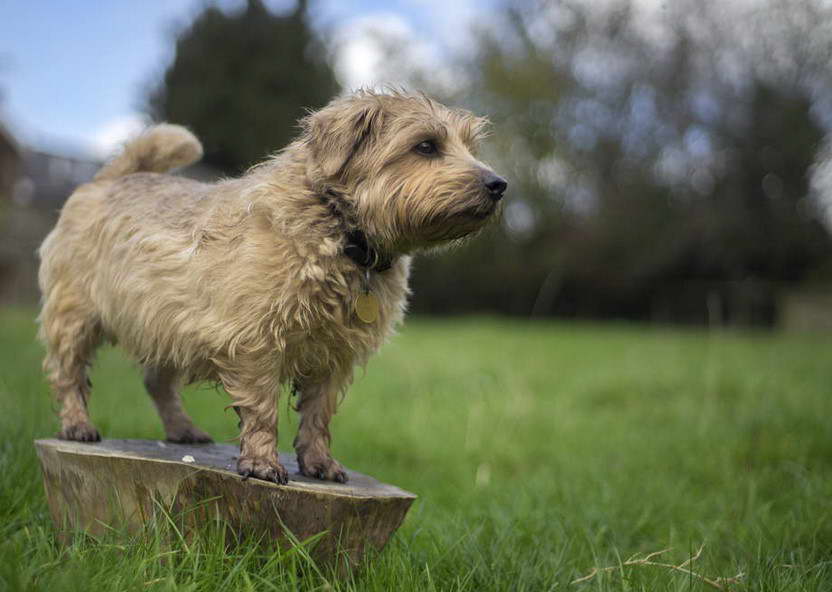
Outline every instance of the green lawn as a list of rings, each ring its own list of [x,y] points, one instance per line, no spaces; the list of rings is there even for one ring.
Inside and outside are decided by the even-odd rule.
[[[271,555],[252,545],[226,554],[213,538],[165,547],[151,531],[125,544],[116,537],[95,541],[82,537],[65,548],[54,541],[31,440],[56,432],[53,408],[39,369],[41,355],[30,310],[0,314],[0,589],[123,591],[291,589],[343,590],[647,590],[714,590],[694,576],[654,565],[623,566],[629,558],[671,548],[652,561],[680,564],[704,545],[701,555],[689,568],[730,590],[832,590],[832,345],[828,337],[659,329],[625,325],[593,325],[484,319],[412,320],[359,377],[336,417],[333,431],[335,456],[350,467],[419,494],[403,527],[370,567],[346,582],[318,573],[297,554]],[[92,418],[106,437],[161,438],[162,431],[135,368],[116,351],[106,349],[93,372]],[[185,400],[198,424],[220,440],[234,438],[236,421],[222,392],[205,386],[188,391]],[[297,420],[281,400],[281,447],[288,451]],[[607,565],[616,567],[579,584],[571,582]],[[735,585],[717,579],[744,574]]]

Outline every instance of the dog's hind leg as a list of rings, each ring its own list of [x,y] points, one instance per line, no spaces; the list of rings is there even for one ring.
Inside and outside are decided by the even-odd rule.
[[[103,339],[99,321],[83,300],[66,290],[52,290],[49,298],[45,299],[43,309],[39,320],[41,324],[39,335],[46,348],[46,355],[42,365],[60,407],[61,430],[57,436],[61,439],[92,442],[101,440],[100,434],[90,421],[87,407],[91,389],[87,371],[96,350]]]
[[[195,426],[182,405],[179,389],[181,382],[181,377],[175,369],[168,367],[146,367],[144,375],[144,385],[153,400],[162,421],[167,440],[178,443],[209,443],[214,441],[209,435]]]
[[[301,383],[297,385],[299,400],[297,409],[301,416],[298,432],[294,442],[300,472],[305,476],[345,483],[347,479],[347,475],[340,463],[333,459],[330,450],[331,436],[328,426],[336,408],[338,392],[338,383],[334,378],[318,384],[307,384]]]

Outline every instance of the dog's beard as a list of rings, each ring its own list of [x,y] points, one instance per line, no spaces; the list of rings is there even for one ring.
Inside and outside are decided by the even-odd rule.
[[[475,235],[490,223],[499,209],[499,205],[491,200],[479,197],[465,201],[461,201],[443,215],[438,215],[429,220],[422,228],[414,232],[419,242],[428,247],[441,246],[442,243],[459,243],[470,237]]]

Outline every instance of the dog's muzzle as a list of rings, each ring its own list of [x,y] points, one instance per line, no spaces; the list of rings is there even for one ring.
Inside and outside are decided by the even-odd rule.
[[[483,183],[487,193],[490,198],[495,201],[502,199],[504,193],[507,188],[507,181],[503,178],[490,171],[486,171],[483,175]]]

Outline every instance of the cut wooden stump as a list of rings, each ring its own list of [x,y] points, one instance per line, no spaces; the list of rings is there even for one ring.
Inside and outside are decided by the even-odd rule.
[[[97,443],[84,443],[51,439],[34,441],[42,468],[49,507],[60,537],[65,541],[76,529],[102,535],[113,527],[125,526],[134,532],[164,511],[175,517],[186,538],[202,525],[218,519],[227,524],[238,540],[254,535],[274,542],[284,548],[288,547],[287,528],[300,542],[325,531],[310,551],[318,562],[329,563],[337,560],[339,550],[354,565],[359,565],[367,548],[381,549],[401,524],[416,495],[347,469],[349,481],[345,484],[316,480],[299,475],[294,456],[281,455],[280,460],[290,473],[289,485],[282,486],[254,479],[243,480],[235,471],[237,448],[229,445],[208,444],[188,445],[142,440],[107,440]]]

